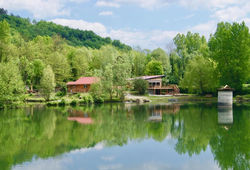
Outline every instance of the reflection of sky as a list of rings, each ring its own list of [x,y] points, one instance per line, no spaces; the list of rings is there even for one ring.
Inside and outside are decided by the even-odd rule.
[[[122,146],[105,147],[104,143],[97,144],[94,148],[82,149],[75,150],[70,152],[54,158],[45,159],[36,159],[13,168],[15,170],[84,170],[94,170],[96,169],[101,170],[105,170],[120,169],[118,170],[129,169],[135,170],[140,169],[147,170],[152,170],[156,169],[159,170],[168,169],[175,170],[179,169],[190,170],[214,170],[219,169],[217,165],[214,161],[213,156],[209,148],[204,152],[202,152],[198,155],[194,155],[190,158],[187,154],[179,155],[174,149],[176,141],[170,138],[166,138],[164,141],[160,142],[155,141],[152,139],[148,139],[140,142],[136,141],[131,141],[126,145]]]

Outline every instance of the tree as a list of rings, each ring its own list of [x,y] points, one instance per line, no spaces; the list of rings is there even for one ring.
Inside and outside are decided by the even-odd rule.
[[[179,82],[182,77],[180,69],[181,69],[181,59],[177,54],[175,51],[172,51],[170,54],[170,59],[171,71],[169,77],[169,82],[172,84],[179,84]]]
[[[238,90],[242,90],[242,84],[246,82],[249,75],[250,69],[250,36],[248,28],[243,21],[241,24],[237,23],[231,24],[222,22],[217,25],[217,29],[214,35],[213,34],[209,41],[209,45],[211,52],[211,56],[218,64],[217,68],[219,72],[221,86],[226,84]]]
[[[133,69],[133,75],[136,76],[140,76],[144,75],[145,71],[145,67],[147,60],[147,59],[144,53],[136,51],[132,51],[131,54],[132,52],[133,60],[133,66],[132,71]]]
[[[201,56],[208,57],[209,55],[209,50],[207,42],[204,36],[200,36],[198,33],[194,33],[188,32],[186,35],[182,34],[177,34],[174,38],[173,40],[176,47],[176,51],[179,56],[180,56],[181,60],[181,66],[179,70],[181,74],[181,77],[185,76],[184,75],[185,70],[189,60],[193,58],[196,54],[203,55]]]
[[[52,92],[54,92],[55,86],[55,76],[51,67],[49,65],[44,69],[43,73],[43,77],[42,75],[40,86],[41,92],[45,99],[48,100],[49,100]]]
[[[124,99],[124,93],[126,89],[127,81],[127,80],[131,75],[131,67],[128,56],[126,55],[120,55],[122,56],[117,56],[115,62],[113,64],[113,79],[114,89],[118,98],[123,99]]]
[[[148,75],[161,75],[163,74],[163,70],[162,63],[159,61],[153,60],[149,62],[146,66],[145,74]]]
[[[6,104],[11,104],[12,102],[20,100],[24,91],[24,85],[18,68],[16,63],[13,61],[6,63],[0,63],[0,106]]]
[[[181,87],[186,88],[188,88],[189,92],[193,92],[197,93],[202,94],[210,92],[214,92],[217,86],[218,86],[217,79],[215,71],[215,67],[214,62],[213,62],[210,60],[199,55],[198,55],[192,59],[187,66],[186,72],[185,72],[183,80],[181,82]]]
[[[141,95],[144,95],[147,91],[148,86],[148,82],[146,80],[140,79],[135,79],[133,83],[134,85],[134,90],[139,91],[137,92]]]
[[[8,23],[4,20],[5,21],[0,22],[0,62],[5,61],[7,60],[7,56],[6,55],[9,43],[10,37],[10,27]]]
[[[110,64],[108,64],[105,68],[104,72],[103,70],[102,78],[102,82],[104,90],[104,92],[108,94],[110,98],[110,100],[112,100],[113,92],[113,72],[112,65]]]

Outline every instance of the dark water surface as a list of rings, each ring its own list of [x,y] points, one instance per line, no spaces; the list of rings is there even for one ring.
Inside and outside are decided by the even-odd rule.
[[[143,169],[149,170],[160,169],[166,169],[175,170],[179,169],[190,170],[204,170],[227,169],[244,170],[250,169],[250,106],[244,105],[234,105],[233,108],[222,107],[218,108],[216,104],[172,104],[150,105],[112,104],[99,105],[101,106],[68,107],[60,108],[36,106],[28,107],[24,109],[0,111],[0,170],[64,170],[106,170],[119,169],[117,170],[130,169],[134,170]]]

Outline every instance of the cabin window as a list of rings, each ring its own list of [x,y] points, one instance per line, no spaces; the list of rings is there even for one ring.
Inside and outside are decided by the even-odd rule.
[[[161,85],[159,84],[161,83],[157,82],[157,86]]]
[[[84,88],[87,88],[87,85],[85,83]]]

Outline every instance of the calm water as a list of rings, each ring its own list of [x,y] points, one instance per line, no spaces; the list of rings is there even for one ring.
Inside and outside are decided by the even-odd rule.
[[[250,169],[250,106],[242,105],[234,105],[233,109],[229,108],[218,108],[216,104],[175,104],[147,105],[107,104],[102,106],[79,107],[72,108],[68,107],[62,108],[45,107],[39,106],[29,107],[24,109],[0,111],[0,169],[3,170],[75,170],[95,170],[130,169],[134,170],[143,169],[169,169],[173,170],[177,169],[194,170],[232,169],[241,170]]]

